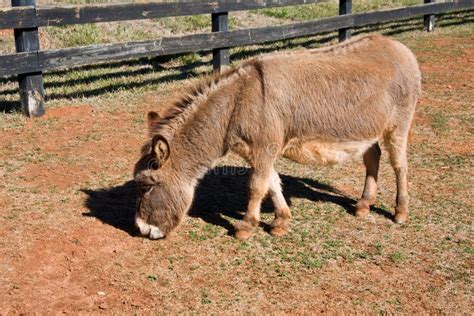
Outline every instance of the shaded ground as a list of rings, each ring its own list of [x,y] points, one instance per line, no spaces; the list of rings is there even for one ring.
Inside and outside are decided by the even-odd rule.
[[[471,313],[473,304],[473,168],[474,36],[472,24],[437,29],[434,33],[409,32],[397,36],[418,55],[424,77],[424,93],[418,107],[410,153],[411,218],[407,225],[399,226],[391,222],[394,197],[394,177],[384,156],[382,163],[379,199],[368,220],[360,220],[352,216],[353,205],[362,188],[364,170],[359,163],[331,168],[311,168],[280,159],[277,169],[282,175],[285,193],[294,211],[293,231],[286,237],[277,240],[261,229],[247,242],[239,242],[229,235],[233,223],[242,217],[247,197],[246,190],[247,170],[241,160],[229,156],[201,182],[191,214],[171,238],[164,241],[151,241],[135,237],[131,219],[134,209],[134,184],[130,182],[130,174],[145,134],[143,117],[147,110],[155,108],[163,95],[180,86],[182,81],[165,81],[157,86],[158,92],[138,91],[135,97],[118,93],[68,101],[68,106],[56,103],[42,119],[27,120],[16,114],[3,114],[0,118],[0,178],[0,313],[40,312],[148,312],[237,312],[302,311],[391,312]],[[272,205],[266,202],[262,221],[269,223],[272,217]]]

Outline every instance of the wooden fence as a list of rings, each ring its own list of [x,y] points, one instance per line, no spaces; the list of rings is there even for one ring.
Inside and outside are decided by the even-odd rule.
[[[16,54],[0,55],[0,77],[18,75],[20,97],[24,113],[29,116],[40,116],[44,114],[44,93],[42,73],[49,70],[120,60],[199,51],[213,50],[213,65],[216,70],[230,62],[228,48],[238,46],[275,41],[338,30],[340,42],[350,37],[351,28],[423,16],[425,30],[432,31],[434,27],[435,15],[447,12],[474,9],[474,0],[455,0],[451,2],[436,3],[432,0],[424,0],[425,4],[393,9],[352,14],[352,0],[339,0],[339,16],[301,22],[287,25],[228,31],[228,12],[235,11],[296,5],[323,2],[328,0],[246,0],[182,1],[158,3],[141,3],[94,5],[62,7],[35,7],[35,0],[12,0],[12,8],[0,9],[0,29],[14,29]],[[212,33],[196,34],[177,37],[165,37],[157,40],[88,46],[40,51],[38,33],[38,27],[144,19],[191,15],[210,14],[212,21]]]

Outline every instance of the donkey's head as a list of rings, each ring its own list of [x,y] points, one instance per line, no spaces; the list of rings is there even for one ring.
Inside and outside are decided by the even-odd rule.
[[[135,217],[135,225],[140,231],[141,235],[153,239],[163,238],[177,226],[186,212],[189,208],[191,204],[194,190],[192,185],[183,180],[183,176],[173,164],[171,151],[169,143],[165,136],[158,134],[153,134],[149,141],[142,147],[142,156],[136,164],[134,171],[134,179],[137,183],[138,187],[138,192],[137,207]],[[160,118],[158,114],[151,111],[148,115],[148,122],[151,135],[153,132],[153,127]]]

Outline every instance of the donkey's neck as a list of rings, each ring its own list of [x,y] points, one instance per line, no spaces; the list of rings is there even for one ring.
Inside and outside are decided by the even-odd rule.
[[[205,98],[194,113],[190,116],[175,135],[172,144],[172,151],[171,162],[177,174],[184,177],[188,180],[193,181],[202,178],[207,171],[213,167],[217,159],[223,156],[227,150],[225,143],[229,125],[234,108],[237,91],[236,86],[239,84],[237,79],[231,82],[223,84],[220,88],[216,89]]]

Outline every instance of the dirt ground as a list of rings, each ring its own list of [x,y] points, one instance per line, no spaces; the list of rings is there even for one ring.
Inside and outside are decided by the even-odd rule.
[[[39,312],[43,313],[118,312],[134,313],[161,312],[249,313],[290,312],[453,313],[471,314],[473,309],[473,171],[474,35],[472,28],[447,29],[428,34],[413,32],[399,37],[417,54],[423,74],[423,96],[418,105],[410,154],[411,219],[402,227],[391,222],[395,193],[394,176],[383,153],[379,198],[368,220],[359,220],[352,215],[354,204],[362,188],[364,170],[361,164],[353,163],[332,168],[301,166],[282,159],[277,165],[284,181],[284,190],[294,212],[293,231],[279,240],[261,229],[246,243],[231,237],[232,224],[242,218],[246,202],[247,168],[238,158],[228,157],[200,185],[190,215],[172,236],[162,241],[152,241],[136,237],[132,222],[136,189],[131,181],[131,171],[145,137],[145,112],[158,106],[162,93],[147,93],[124,108],[102,109],[88,102],[48,109],[44,118],[26,120],[12,114],[4,114],[1,121],[0,181],[0,314]],[[265,203],[263,221],[270,223],[272,204]],[[169,90],[181,86],[181,81],[169,85]]]

